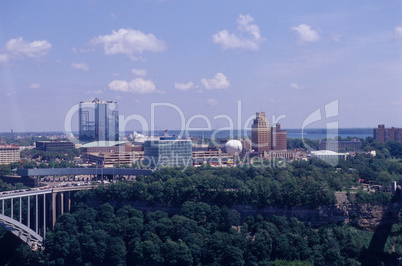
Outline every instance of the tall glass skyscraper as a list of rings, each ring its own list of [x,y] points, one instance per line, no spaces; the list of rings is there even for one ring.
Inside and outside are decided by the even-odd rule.
[[[97,141],[119,141],[119,117],[118,106],[117,102],[109,101],[105,102],[98,99],[96,99],[91,102],[84,101],[80,102],[79,111],[79,140],[84,142]]]

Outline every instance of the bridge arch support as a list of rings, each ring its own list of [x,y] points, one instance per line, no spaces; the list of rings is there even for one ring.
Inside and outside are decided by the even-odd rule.
[[[4,228],[12,233],[28,244],[33,250],[37,250],[37,249],[42,247],[43,243],[43,238],[38,234],[34,231],[25,225],[11,218],[4,215],[0,214],[0,226]]]

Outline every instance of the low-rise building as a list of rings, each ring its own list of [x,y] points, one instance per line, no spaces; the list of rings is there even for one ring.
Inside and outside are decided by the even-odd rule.
[[[86,153],[82,155],[82,160],[87,163],[94,163],[100,166],[107,167],[119,166],[123,165],[127,165],[131,166],[133,162],[133,156],[131,152],[125,153],[127,152],[116,152],[118,153],[111,152],[107,152],[103,153],[102,152],[98,153]]]
[[[334,151],[326,150],[321,150],[317,151],[311,151],[311,156],[314,157],[318,158],[331,164],[335,164],[337,163],[339,159],[347,159],[347,158],[349,155],[349,153],[339,153]]]
[[[132,145],[130,142],[126,141],[99,141],[95,142],[91,142],[81,146],[81,149],[83,153],[95,153],[104,152],[102,153],[111,152],[115,153],[120,152],[131,152],[132,150]]]
[[[360,150],[362,145],[362,142],[357,140],[347,141],[325,141],[319,140],[319,150],[330,150],[334,151],[345,150]]]
[[[283,159],[290,160],[294,159],[295,155],[296,154],[292,151],[282,150],[284,151],[270,151],[269,154],[269,158],[272,159],[272,158]]]
[[[233,162],[233,156],[230,156],[226,153],[224,153],[219,149],[215,150],[207,150],[193,151],[192,154],[192,160],[193,166],[198,166],[204,164],[209,164],[213,166],[218,166],[227,164]]]
[[[39,150],[47,151],[53,149],[74,149],[75,147],[74,143],[73,143],[69,141],[37,141],[36,144],[36,149]]]

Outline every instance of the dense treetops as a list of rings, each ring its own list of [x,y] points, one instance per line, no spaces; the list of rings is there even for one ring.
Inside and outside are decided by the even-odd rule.
[[[106,203],[96,208],[90,208],[83,204],[77,205],[71,214],[65,214],[58,218],[54,231],[47,234],[46,247],[43,253],[32,253],[24,249],[18,249],[12,258],[18,262],[18,256],[25,258],[24,265],[157,265],[287,265],[283,261],[297,261],[292,265],[325,265],[329,263],[340,265],[359,265],[359,257],[368,245],[371,233],[358,230],[352,227],[332,225],[314,229],[293,218],[289,220],[283,217],[275,216],[269,219],[259,216],[250,216],[242,222],[237,212],[224,207],[202,203],[185,202],[181,209],[181,213],[170,217],[165,212],[159,211],[143,213],[129,206],[117,209]]]
[[[243,204],[254,204],[260,206],[271,205],[282,206],[306,206],[315,207],[322,205],[335,204],[335,199],[333,191],[342,187],[344,183],[352,182],[353,176],[339,174],[333,169],[328,169],[312,167],[313,172],[299,168],[299,164],[294,164],[285,169],[273,169],[269,167],[257,168],[253,167],[223,168],[189,168],[184,171],[180,169],[165,168],[155,172],[149,177],[137,177],[137,181],[132,183],[118,183],[96,189],[96,190],[78,193],[76,198],[99,198],[105,201],[112,200],[138,200],[150,202],[158,202],[168,206],[180,206],[186,201],[199,201],[222,205]]]
[[[398,161],[379,159],[363,153],[347,160],[340,160],[338,166],[334,167],[318,159],[312,159],[308,161],[297,161],[287,164],[282,167],[266,167],[242,166],[231,168],[215,168],[207,167],[180,169],[164,168],[154,172],[151,176],[145,177],[139,176],[135,183],[118,183],[92,191],[77,193],[77,198],[99,198],[105,201],[112,200],[137,200],[160,203],[170,206],[181,206],[185,201],[206,202],[214,204],[230,206],[234,204],[253,204],[259,206],[273,205],[278,207],[305,206],[313,208],[323,205],[329,205],[337,203],[333,192],[361,186],[358,180],[363,179],[371,182],[389,187],[392,180],[398,180],[402,172],[402,164]],[[352,199],[357,203],[367,203],[384,204],[389,202],[391,196],[383,191],[369,194],[360,190],[356,197]],[[268,161],[266,165],[270,165]]]

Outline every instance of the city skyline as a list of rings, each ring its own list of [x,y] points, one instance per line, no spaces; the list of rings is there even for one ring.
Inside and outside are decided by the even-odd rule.
[[[324,111],[328,103],[338,100],[338,116],[311,124],[310,128],[325,128],[327,122],[337,121],[339,128],[373,128],[380,124],[402,128],[400,116],[402,109],[402,5],[400,1],[379,2],[373,1],[342,1],[329,4],[316,1],[291,1],[286,3],[253,1],[242,2],[222,1],[178,1],[144,0],[140,1],[123,1],[116,5],[98,1],[51,2],[45,1],[35,2],[1,3],[0,15],[0,132],[51,131],[63,131],[65,116],[72,107],[81,101],[99,98],[118,102],[120,114],[125,116],[136,115],[143,117],[150,123],[152,118],[159,128],[180,129],[181,117],[175,109],[166,105],[158,107],[152,117],[152,105],[166,103],[179,108],[187,121],[194,116],[206,116],[211,122],[212,128],[229,127],[227,121],[216,116],[228,116],[242,126],[257,112],[265,112],[270,123],[274,123],[272,116],[279,117],[285,115],[279,122],[284,129],[301,128],[306,118],[317,109]],[[206,123],[201,119],[194,119],[190,127],[206,128]],[[138,123],[127,123],[128,129],[138,129]],[[75,117],[74,131],[78,131],[78,113]]]

